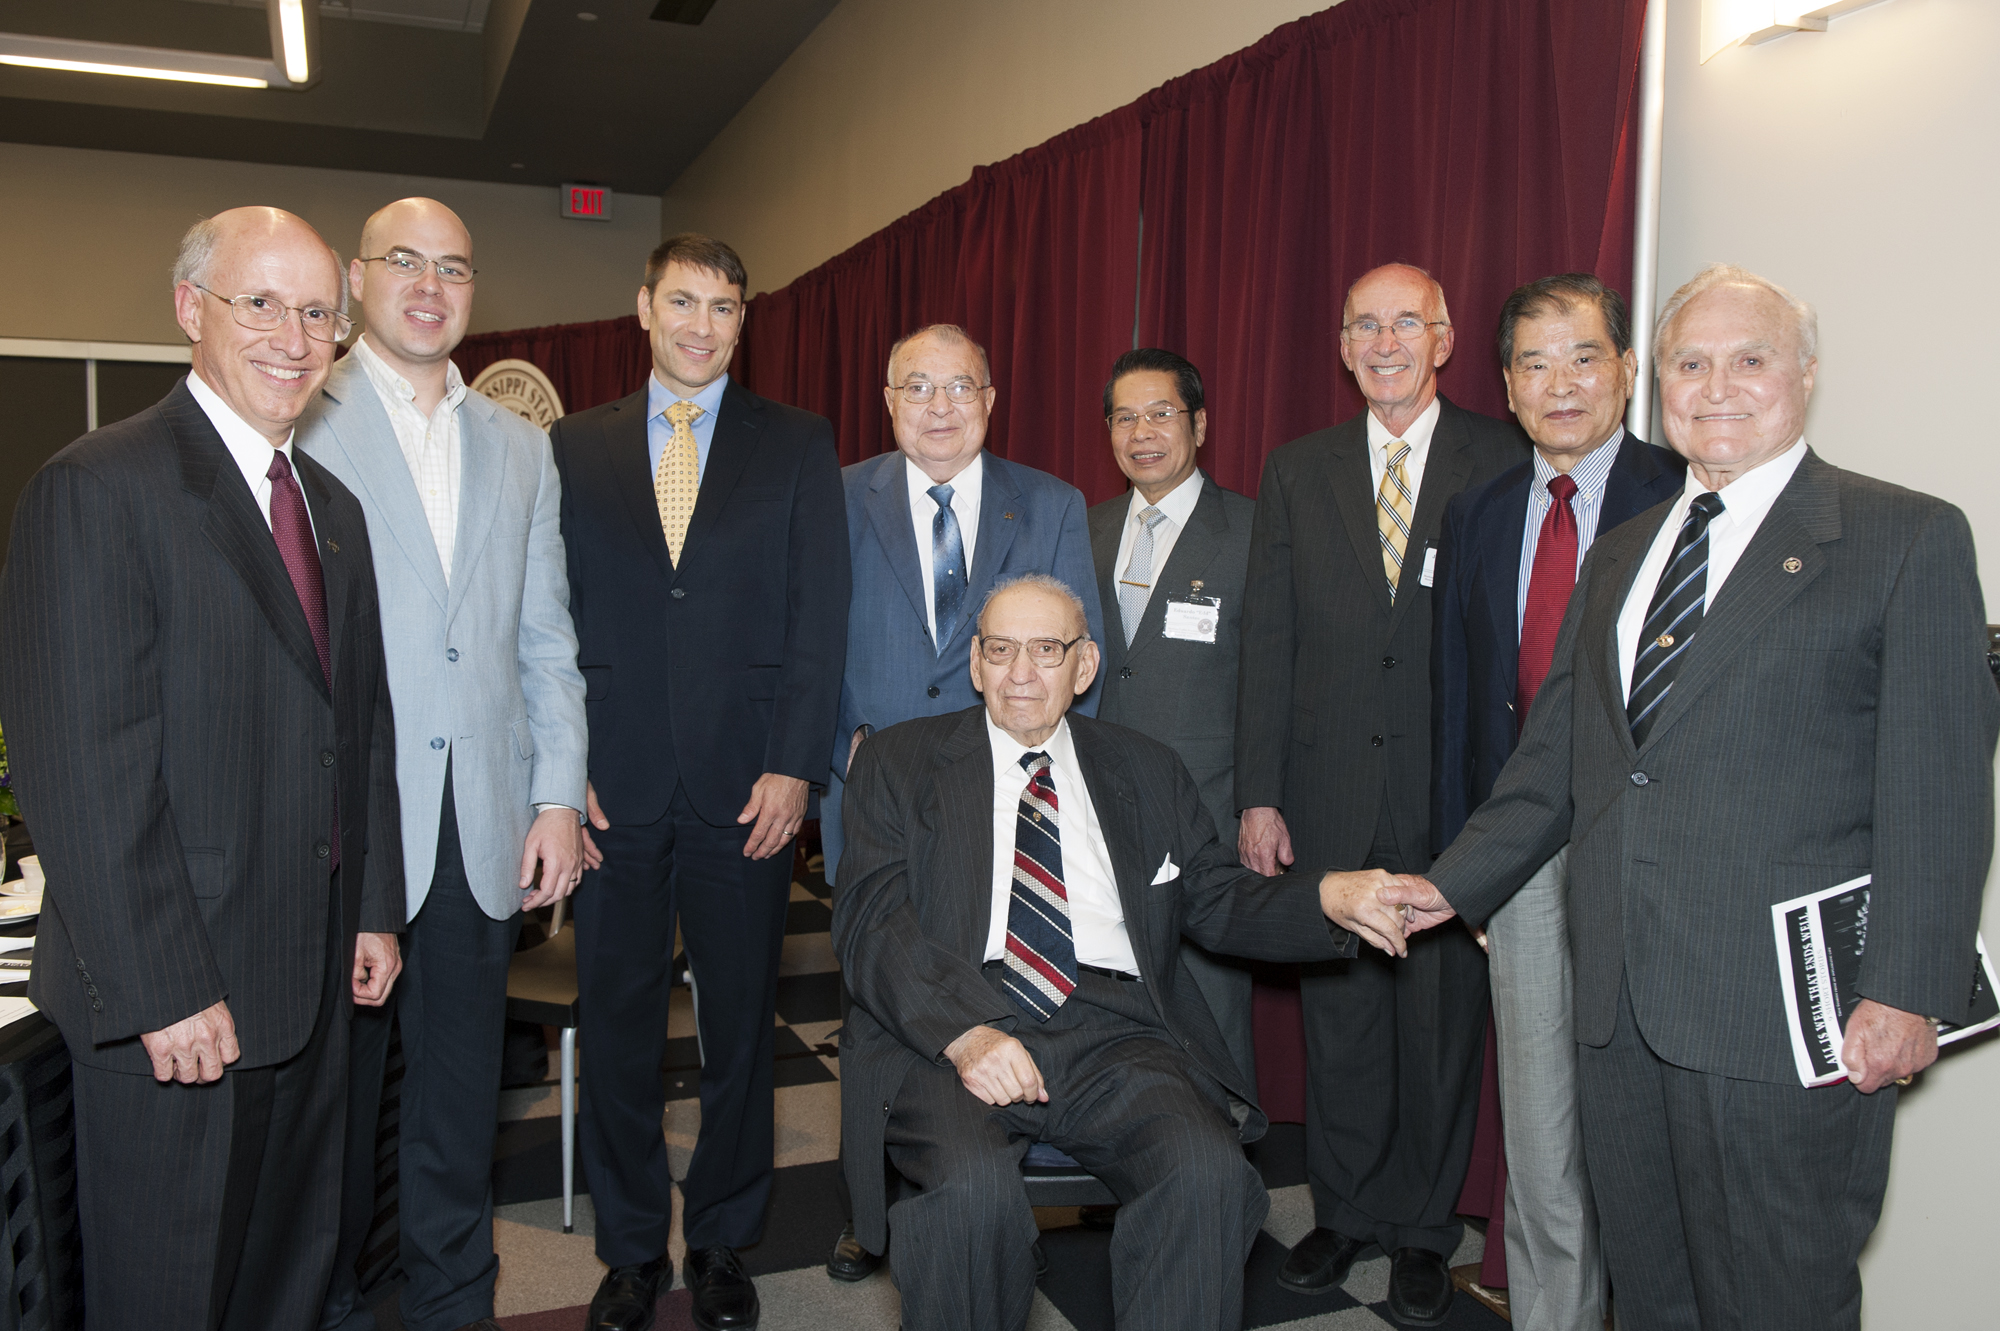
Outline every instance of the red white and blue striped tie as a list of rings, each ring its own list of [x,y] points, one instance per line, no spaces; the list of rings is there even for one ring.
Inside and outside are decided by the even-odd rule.
[[[1078,974],[1067,891],[1063,879],[1057,795],[1050,774],[1050,759],[1045,752],[1030,752],[1019,760],[1030,776],[1018,805],[1016,841],[1006,943],[1004,984],[1017,1004],[1038,1021],[1047,1021],[1075,990]]]

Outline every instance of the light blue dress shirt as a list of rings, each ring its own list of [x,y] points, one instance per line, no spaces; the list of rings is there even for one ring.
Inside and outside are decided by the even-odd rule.
[[[648,375],[647,440],[649,459],[648,477],[657,476],[661,457],[673,434],[673,425],[663,417],[667,408],[680,399],[660,382],[657,375]],[[729,381],[726,371],[690,400],[703,411],[691,427],[696,442],[698,479],[704,476],[720,403]]]

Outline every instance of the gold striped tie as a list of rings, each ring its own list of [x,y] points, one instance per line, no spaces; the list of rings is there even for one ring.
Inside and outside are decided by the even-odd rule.
[[[1414,504],[1408,484],[1404,463],[1410,451],[1409,445],[1399,440],[1392,440],[1387,447],[1393,449],[1378,492],[1377,513],[1378,532],[1383,552],[1383,563],[1392,602],[1397,594],[1404,555],[1408,541]]]
[[[691,426],[703,413],[692,401],[680,400],[669,406],[663,414],[674,429],[671,438],[662,452],[654,480],[656,505],[671,560],[677,568],[699,489],[698,451]]]

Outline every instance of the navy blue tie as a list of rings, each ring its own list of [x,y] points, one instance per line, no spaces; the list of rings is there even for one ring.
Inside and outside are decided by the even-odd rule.
[[[941,655],[954,636],[969,584],[962,535],[955,513],[951,506],[954,490],[950,484],[939,484],[926,491],[940,507],[932,522],[933,585],[935,622],[935,652]]]
[[[1628,703],[1628,720],[1635,745],[1643,746],[1678,673],[1685,651],[1704,622],[1709,558],[1708,525],[1725,509],[1720,495],[1707,491],[1694,499],[1649,606],[1634,664]]]

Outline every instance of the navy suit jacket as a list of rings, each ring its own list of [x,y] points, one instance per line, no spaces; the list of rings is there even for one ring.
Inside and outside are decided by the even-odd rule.
[[[845,649],[850,566],[832,426],[822,417],[755,396],[732,379],[724,394],[679,565],[669,561],[648,463],[645,391],[557,420],[550,439],[562,485],[561,516],[588,723],[590,778],[603,811],[614,824],[647,824],[664,815],[677,783],[684,783],[696,813],[711,826],[733,825],[759,775],[768,772],[824,783],[826,736],[834,721]]]
[[[1432,690],[1433,710],[1433,855],[1450,844],[1472,814],[1488,797],[1519,736],[1515,705],[1519,643],[1519,568],[1534,467],[1532,460],[1453,497],[1443,519],[1433,610]],[[1645,443],[1627,432],[1611,469],[1596,534],[1598,538],[1674,495],[1684,483],[1686,460],[1669,450]]]
[[[1050,474],[986,453],[978,527],[963,618],[941,652],[932,641],[927,612],[932,590],[923,584],[902,453],[893,450],[842,469],[854,584],[846,627],[847,658],[837,723],[831,731],[830,778],[823,762],[819,779],[829,781],[820,807],[827,876],[832,882],[843,844],[839,811],[852,734],[864,724],[878,731],[914,718],[958,712],[981,703],[970,677],[970,648],[976,612],[996,583],[1027,573],[1047,573],[1068,585],[1084,603],[1092,638],[1102,646],[1105,639],[1083,495],[1078,490]],[[1102,676],[1071,711],[1095,716]]]

